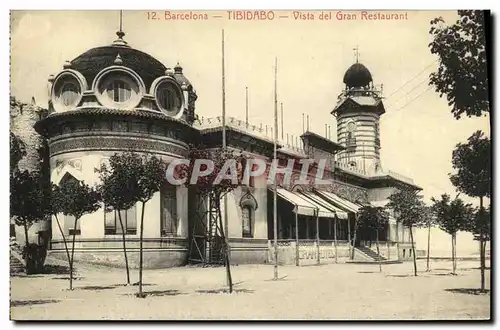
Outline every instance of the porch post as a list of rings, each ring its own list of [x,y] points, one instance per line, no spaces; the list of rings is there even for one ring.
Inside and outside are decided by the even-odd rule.
[[[336,264],[338,262],[337,249],[337,224],[338,218],[336,214],[335,216],[334,221],[334,242],[335,256],[335,260]]]
[[[299,266],[299,246],[298,229],[298,214],[296,211],[295,216],[295,227],[296,245],[296,266]]]
[[[350,222],[349,215],[347,221],[348,225],[347,223],[348,231],[348,239],[349,253],[349,257],[351,254],[351,235],[350,226]]]
[[[317,263],[319,266],[320,262],[320,256],[319,251],[320,253],[319,242],[319,212],[320,211],[316,210],[316,241],[317,259]]]

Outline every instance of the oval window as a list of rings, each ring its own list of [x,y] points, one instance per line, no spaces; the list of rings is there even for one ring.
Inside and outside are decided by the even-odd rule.
[[[75,104],[79,98],[80,90],[79,85],[73,82],[65,82],[61,88],[59,96],[60,102],[63,106],[67,107],[75,105]]]
[[[156,98],[158,107],[163,111],[170,115],[176,114],[180,111],[182,104],[182,97],[178,88],[170,83],[162,83],[158,88],[156,94]]]

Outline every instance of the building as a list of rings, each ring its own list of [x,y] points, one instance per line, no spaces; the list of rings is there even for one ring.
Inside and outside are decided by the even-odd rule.
[[[202,140],[206,148],[219,147],[222,141],[222,118],[203,119],[195,113],[196,94],[193,84],[188,80],[179,64],[170,69],[150,55],[130,47],[124,39],[124,33],[120,31],[112,44],[91,49],[63,65],[62,71],[49,79],[51,100],[49,115],[35,124],[36,131],[48,140],[51,181],[56,184],[69,180],[79,180],[91,185],[98,183],[97,169],[116,152],[130,151],[154,154],[167,162],[188,156],[190,144]],[[279,143],[278,156],[285,165],[288,158],[327,160],[326,177],[333,180],[334,184],[318,186],[293,184],[299,177],[299,171],[294,171],[291,185],[280,185],[277,191],[280,263],[310,262],[321,259],[330,262],[348,258],[354,231],[356,213],[363,204],[383,205],[394,190],[402,186],[419,189],[412,180],[383,169],[380,163],[380,144],[379,118],[385,112],[381,94],[374,86],[369,69],[356,62],[344,75],[345,86],[332,113],[337,119],[337,143],[307,130],[301,136],[301,144]],[[166,185],[145,205],[144,252],[145,267],[156,268],[177,266],[198,260],[210,261],[217,246],[207,239],[212,233],[207,209],[199,206],[204,202],[193,188]],[[273,229],[273,194],[264,177],[257,177],[247,185],[239,187],[227,196],[228,233],[232,263],[265,263],[271,260]],[[59,215],[65,235],[76,234],[75,255],[76,260],[123,267],[122,233],[116,212],[107,212],[102,208],[96,212],[83,216],[75,228],[71,216]],[[260,158],[269,163],[273,157],[273,139],[263,129],[229,117],[226,121],[227,147],[241,150],[250,158]],[[133,268],[138,265],[139,233],[141,206],[137,205],[122,213],[129,263]],[[410,258],[408,235],[403,227],[396,228],[394,219],[378,239],[387,243],[381,254],[388,259],[396,259],[395,234],[399,230],[401,258]],[[56,223],[52,221],[50,256],[65,259],[64,245]],[[354,245],[360,259],[373,260],[373,250],[366,246],[374,237],[358,235]]]

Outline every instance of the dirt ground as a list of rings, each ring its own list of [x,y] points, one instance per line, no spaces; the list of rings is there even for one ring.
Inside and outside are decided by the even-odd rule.
[[[144,274],[144,291],[149,294],[145,299],[135,298],[138,286],[124,286],[126,279],[126,270],[77,264],[77,278],[74,282],[75,290],[69,291],[69,278],[63,266],[53,266],[52,274],[11,276],[11,320],[171,320],[194,319],[306,319],[311,320],[328,319],[337,320],[396,319],[400,320],[417,319],[433,320],[442,319],[490,319],[490,293],[479,293],[480,275],[478,261],[458,261],[458,276],[450,275],[451,261],[436,261],[431,264],[432,272],[425,272],[425,261],[418,261],[419,272],[417,277],[413,277],[413,264],[409,262],[384,266],[381,274],[377,265],[337,264],[298,267],[292,266],[279,266],[279,281],[273,281],[273,265],[244,265],[232,267],[234,290],[232,294],[225,293],[225,268],[203,268],[185,267],[157,270],[146,270]],[[138,281],[138,271],[134,269],[131,273],[132,282]],[[486,270],[487,289],[490,288],[490,271]]]

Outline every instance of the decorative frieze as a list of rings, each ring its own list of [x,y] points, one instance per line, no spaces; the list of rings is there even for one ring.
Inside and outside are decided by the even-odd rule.
[[[180,156],[187,156],[187,148],[167,142],[167,141],[120,136],[85,136],[83,137],[73,137],[52,142],[49,147],[50,151],[50,156],[68,152],[83,151],[95,151],[110,150],[125,151],[148,152]]]

